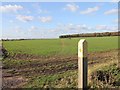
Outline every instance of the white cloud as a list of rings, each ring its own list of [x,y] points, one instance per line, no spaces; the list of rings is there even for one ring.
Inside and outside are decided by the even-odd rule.
[[[114,26],[110,27],[110,30],[114,31],[118,31],[118,26]]]
[[[66,28],[69,30],[87,30],[88,29],[87,25],[83,24],[79,24],[73,25],[74,24],[69,24],[65,26],[67,27]]]
[[[115,23],[120,23],[120,20],[116,19],[112,21]]]
[[[67,33],[65,32],[70,33],[87,33],[96,32],[100,32],[109,31],[107,32],[112,31],[118,31],[118,29],[117,25],[115,26],[116,25],[111,26],[107,25],[98,25],[94,27],[91,27],[85,24],[64,24],[66,25],[62,24],[64,25],[60,24],[62,25],[58,25],[56,29],[57,32],[61,31],[65,31],[63,32]]]
[[[5,6],[0,6],[0,12],[11,12],[9,13],[14,12],[15,12],[19,10],[22,10],[24,8],[22,6],[18,5],[3,5]]]
[[[100,9],[97,5],[96,7],[90,8],[87,9],[87,10],[79,12],[82,14],[87,14],[95,12],[99,10]]]
[[[15,30],[16,33],[19,33],[19,30]]]
[[[15,22],[13,20],[9,20],[10,24],[11,23]]]
[[[68,33],[89,33],[96,32],[100,32],[109,31],[107,32],[112,31],[118,31],[118,27],[113,25],[114,26],[104,25],[98,25],[95,27],[91,27],[85,24],[73,24],[69,23],[71,24],[64,24],[66,25],[62,24],[59,24],[55,30],[57,32],[61,31],[62,32],[64,33],[62,34],[66,33],[70,34]]]
[[[22,29],[20,26],[16,26],[12,29],[17,33],[20,33]]]
[[[29,32],[36,30],[38,30],[38,28],[34,26],[30,26],[32,27],[27,31],[31,31]]]
[[[109,28],[105,25],[97,25],[96,28],[98,30],[105,30]]]
[[[103,13],[106,15],[113,14],[117,14],[118,13],[118,9],[113,9],[109,10]]]
[[[36,12],[41,13],[49,13],[49,11],[48,10],[38,9],[38,11]]]
[[[49,13],[51,12],[43,8],[41,8],[41,3],[39,2],[35,2],[37,3],[33,3],[32,6],[35,10],[36,12],[36,13],[40,14],[43,13],[41,14],[45,13],[43,14]]]
[[[65,8],[64,9],[64,10],[68,10],[72,12],[74,12],[78,10],[79,8],[79,6],[75,4],[67,4]]]
[[[88,25],[83,24],[81,25],[76,25],[76,28],[81,30],[90,29],[86,26]]]
[[[62,24],[59,24],[56,29],[59,30],[71,32],[72,31],[73,32],[77,32],[75,31],[79,32],[89,30],[92,28],[84,24],[75,24],[69,23],[71,24],[64,24],[66,25]]]
[[[119,0],[110,0],[113,2],[119,2]]]
[[[118,23],[118,19],[116,19],[112,22]]]
[[[50,16],[46,16],[48,17],[39,17],[39,20],[44,23],[47,23],[52,21],[52,17]]]
[[[17,15],[16,19],[17,19],[24,22],[28,22],[33,20],[33,16],[29,16]]]
[[[101,30],[112,31],[118,31],[118,27],[117,26],[113,26],[103,25],[98,25],[94,28],[97,30]]]

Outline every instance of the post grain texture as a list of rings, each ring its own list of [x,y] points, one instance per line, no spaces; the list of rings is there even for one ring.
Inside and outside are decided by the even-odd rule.
[[[86,89],[87,87],[87,80],[88,70],[88,66],[87,53],[88,52],[87,47],[88,49],[87,41],[85,39],[81,39],[78,43],[78,88],[81,89]]]

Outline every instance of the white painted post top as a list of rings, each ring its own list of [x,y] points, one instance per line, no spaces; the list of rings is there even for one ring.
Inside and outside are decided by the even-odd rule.
[[[82,43],[87,40],[84,39],[82,39],[78,42],[82,44]]]
[[[85,39],[81,39],[78,43],[78,57],[87,57],[87,41]]]

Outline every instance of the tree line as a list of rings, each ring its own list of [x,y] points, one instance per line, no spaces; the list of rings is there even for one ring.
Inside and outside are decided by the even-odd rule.
[[[120,31],[116,32],[110,32],[96,33],[86,33],[78,34],[66,35],[62,35],[58,37],[60,38],[69,38],[82,37],[98,37],[111,36],[120,36]]]

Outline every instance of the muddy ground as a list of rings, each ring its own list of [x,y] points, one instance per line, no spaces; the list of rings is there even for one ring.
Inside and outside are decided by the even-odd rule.
[[[17,65],[15,65],[9,64],[9,65],[3,62],[2,72],[3,82],[3,88],[16,88],[21,87],[30,80],[28,79],[34,76],[47,75],[52,75],[52,74],[63,73],[70,70],[77,70],[78,66],[77,60],[77,55],[73,56],[63,56],[45,57],[41,57],[26,55],[19,54],[18,56],[17,54],[14,56],[14,60],[30,60],[31,61],[25,64]],[[118,50],[110,50],[112,51],[99,52],[89,53],[88,56],[88,61],[89,67],[91,67],[96,64],[102,63],[106,63],[112,60],[118,60]],[[5,59],[8,60],[13,60],[13,59]]]

